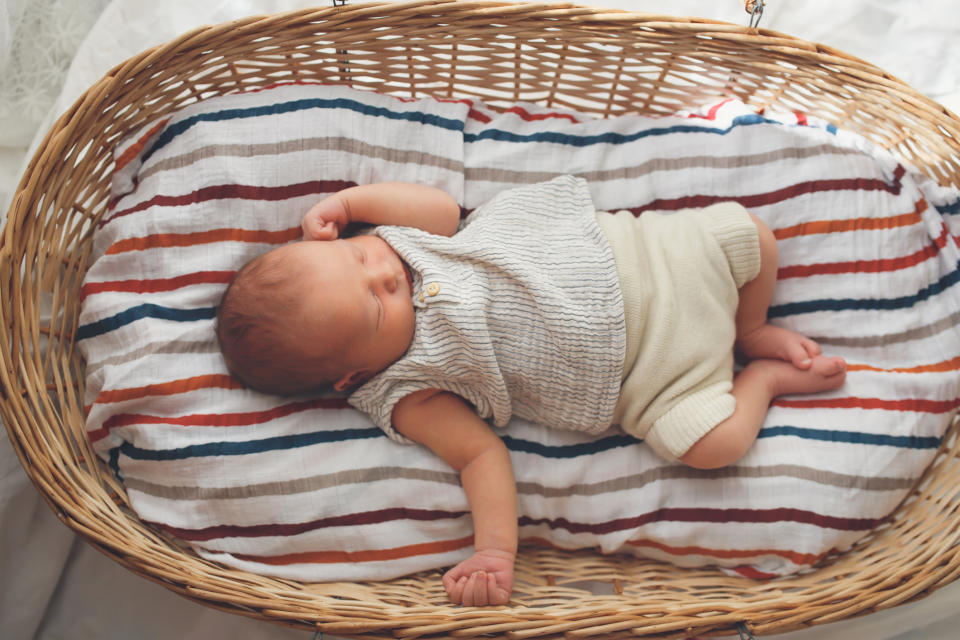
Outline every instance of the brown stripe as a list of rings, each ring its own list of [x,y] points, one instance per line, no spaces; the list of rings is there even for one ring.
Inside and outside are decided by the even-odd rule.
[[[676,480],[696,480],[713,482],[722,479],[742,478],[746,479],[788,477],[844,489],[856,489],[870,491],[890,491],[907,490],[915,483],[913,478],[855,476],[795,465],[777,465],[762,467],[730,467],[713,471],[705,471],[679,466],[666,466],[637,474],[595,483],[550,488],[534,482],[517,482],[517,492],[522,495],[534,495],[552,499],[576,496],[592,496],[641,488],[653,482]],[[457,473],[400,467],[373,467],[341,471],[290,480],[229,487],[200,487],[160,485],[133,478],[126,479],[127,489],[170,500],[214,500],[245,499],[276,495],[288,495],[329,489],[337,486],[395,480],[434,482],[451,485],[460,485]]]
[[[432,166],[458,173],[462,173],[464,169],[462,161],[420,151],[407,150],[371,144],[347,137],[313,137],[311,138],[256,144],[228,144],[204,146],[181,155],[170,157],[149,165],[139,173],[139,180],[143,182],[156,173],[187,167],[204,160],[219,157],[238,157],[245,158],[286,154],[307,151],[335,151],[368,157],[395,163],[422,166]]]
[[[307,522],[280,524],[282,523],[251,525],[219,525],[196,529],[174,527],[166,524],[153,522],[152,524],[186,541],[208,541],[212,539],[235,537],[293,536],[320,529],[335,527],[347,527],[379,524],[399,520],[432,521],[456,519],[470,514],[466,511],[425,510],[399,507],[327,517]]]
[[[289,495],[323,490],[350,484],[361,484],[393,480],[408,480],[440,483],[459,486],[459,479],[457,473],[398,467],[375,467],[362,469],[353,469],[288,480],[239,486],[223,487],[168,486],[150,483],[134,478],[124,480],[128,490],[133,490],[157,497],[175,500],[212,500],[243,499],[277,495]]]
[[[823,155],[848,155],[863,156],[863,152],[826,145],[819,145],[814,147],[780,149],[768,152],[748,155],[726,156],[694,156],[675,158],[654,158],[638,165],[605,170],[582,172],[575,174],[591,182],[633,179],[653,173],[697,168],[734,169],[761,165],[783,160],[812,158]],[[557,171],[524,171],[493,167],[467,167],[464,172],[465,180],[470,181],[497,182],[509,185],[530,184],[549,180],[557,176]]]
[[[572,533],[589,533],[601,535],[636,528],[656,522],[745,523],[757,523],[794,522],[832,529],[851,531],[867,531],[878,525],[883,520],[876,518],[845,518],[825,515],[807,510],[790,508],[756,509],[667,508],[663,508],[637,516],[616,519],[599,523],[586,523],[571,521],[565,518],[532,518],[525,516],[519,519],[520,526],[532,526],[545,525],[552,529],[564,529]]]

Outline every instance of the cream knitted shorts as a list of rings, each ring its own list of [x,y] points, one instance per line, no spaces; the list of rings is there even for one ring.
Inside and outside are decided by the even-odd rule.
[[[735,317],[739,298],[738,289],[758,275],[760,267],[759,232],[745,208],[735,203],[722,203],[702,209],[688,209],[670,213],[645,212],[637,218],[628,212],[598,213],[598,223],[611,243],[624,302],[627,338],[627,348],[620,396],[613,419],[627,432],[646,441],[659,455],[671,460],[681,457],[700,438],[733,413],[735,402],[731,394],[733,374],[733,347],[736,334]]]

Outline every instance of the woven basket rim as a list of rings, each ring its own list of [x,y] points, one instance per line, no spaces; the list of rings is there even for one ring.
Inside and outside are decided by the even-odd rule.
[[[618,558],[616,563],[587,552],[530,551],[523,563],[528,575],[560,570],[573,557],[585,582],[600,578],[613,585],[612,594],[587,597],[560,578],[524,606],[479,610],[445,607],[434,576],[417,576],[384,583],[342,583],[311,585],[257,576],[202,560],[131,518],[123,489],[98,465],[83,433],[82,374],[71,336],[76,326],[76,291],[90,255],[90,222],[102,214],[108,198],[109,151],[118,139],[154,117],[223,89],[262,86],[270,81],[267,62],[249,73],[239,63],[283,33],[288,43],[313,29],[348,52],[365,30],[419,20],[447,23],[471,38],[493,24],[509,24],[508,37],[524,38],[538,29],[561,29],[577,47],[581,39],[609,43],[625,32],[663,36],[715,52],[725,47],[738,54],[723,62],[748,80],[751,73],[794,74],[816,86],[821,71],[843,78],[835,97],[825,88],[827,115],[844,112],[843,93],[861,88],[868,106],[888,98],[905,116],[944,137],[920,144],[898,130],[890,132],[890,151],[909,150],[926,173],[943,184],[960,185],[960,145],[960,118],[875,66],[831,48],[780,33],[710,20],[581,7],[572,3],[516,3],[491,0],[423,0],[405,3],[379,2],[293,11],[198,28],[121,62],[74,103],[51,127],[20,181],[0,243],[0,364],[0,412],[15,450],[35,486],[65,524],[116,561],[186,597],[218,609],[338,634],[374,637],[460,633],[509,633],[513,637],[614,637],[731,632],[743,621],[757,634],[779,632],[858,615],[922,597],[960,576],[960,524],[941,514],[958,501],[960,440],[956,421],[933,465],[897,512],[897,517],[847,552],[809,574],[763,583],[728,577],[715,570],[680,570],[651,561]],[[803,91],[792,97],[781,83],[756,89],[756,105],[805,100]],[[642,108],[611,92],[610,105],[594,108],[595,115],[619,116],[618,107]],[[641,598],[623,584],[626,575],[658,588]],[[51,324],[41,322],[40,300],[49,300],[56,311]],[[904,558],[909,542],[923,534],[928,547]],[[762,52],[774,62],[741,62],[747,49]],[[940,507],[933,530],[920,532],[925,515]],[[168,104],[156,105],[177,82],[184,83]],[[226,66],[214,60],[210,50],[222,51]],[[301,63],[293,59],[283,73],[291,73]],[[650,113],[670,107],[649,102]],[[855,589],[860,595],[855,603],[846,596]],[[724,598],[722,588],[740,595]],[[473,98],[482,87],[464,91]],[[45,339],[52,345],[39,356]]]

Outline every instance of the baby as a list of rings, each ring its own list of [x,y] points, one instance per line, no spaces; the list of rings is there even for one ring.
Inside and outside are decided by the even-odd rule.
[[[815,341],[765,321],[778,270],[775,236],[761,221],[734,202],[667,214],[595,211],[585,181],[565,175],[546,183],[508,190],[473,212],[458,231],[460,208],[446,193],[426,186],[396,183],[364,185],[343,190],[315,204],[302,219],[304,241],[273,250],[246,264],[228,289],[218,312],[218,336],[229,371],[248,386],[276,394],[308,393],[332,385],[398,441],[423,443],[458,471],[475,522],[475,553],[442,576],[450,601],[467,605],[506,604],[511,596],[518,534],[516,492],[508,451],[489,425],[504,426],[512,415],[550,426],[599,434],[613,424],[646,441],[659,455],[699,468],[716,468],[736,462],[753,443],[774,396],[830,390],[843,384],[847,364],[840,358],[823,356]],[[370,235],[342,236],[349,223],[377,224]],[[734,377],[735,351],[746,364]]]

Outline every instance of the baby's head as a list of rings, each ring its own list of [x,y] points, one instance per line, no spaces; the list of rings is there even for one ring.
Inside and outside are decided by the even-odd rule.
[[[298,242],[272,250],[245,265],[228,288],[218,310],[217,335],[229,371],[247,386],[266,392],[282,394],[308,393],[330,385],[344,391],[374,376],[402,356],[413,338],[414,314],[410,276],[405,264],[391,247],[378,236],[366,235],[343,240]]]

